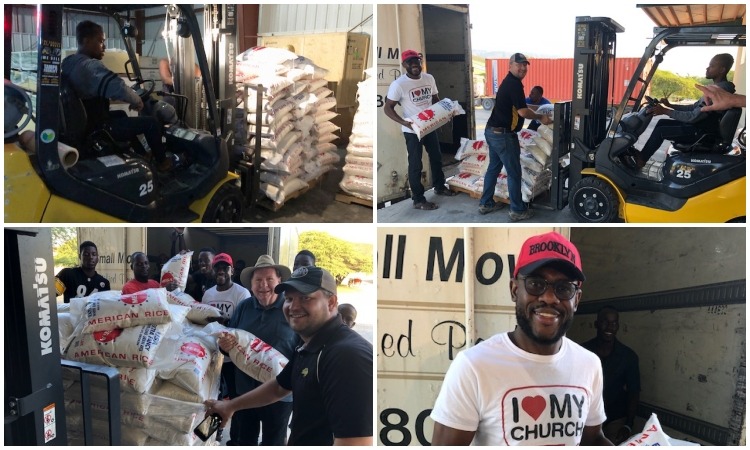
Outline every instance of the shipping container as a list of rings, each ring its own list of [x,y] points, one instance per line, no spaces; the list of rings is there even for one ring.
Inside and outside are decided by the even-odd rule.
[[[542,86],[545,97],[553,103],[571,100],[573,95],[573,58],[567,58],[551,59],[547,58],[530,58],[530,64],[528,72],[523,82],[527,97],[533,86]],[[640,62],[640,58],[616,58],[614,69],[614,82],[610,89],[609,104],[616,104],[621,101],[628,84]],[[484,96],[494,99],[497,88],[508,72],[508,58],[499,59],[487,58],[485,62],[486,70],[484,89]],[[644,78],[650,69],[650,63],[643,72]]]
[[[403,50],[412,49],[424,54],[424,71],[434,76],[438,89],[439,97],[458,101],[466,112],[438,130],[439,141],[444,152],[457,149],[462,137],[474,138],[474,130],[472,60],[471,55],[469,9],[467,5],[410,5],[380,4],[376,7],[378,12],[377,73],[377,162],[378,204],[403,197],[408,193],[407,154],[401,126],[385,116],[383,109],[390,84],[402,74],[400,54]],[[429,164],[425,151],[423,157],[423,184],[431,188]]]
[[[593,323],[600,308],[611,305],[620,311],[620,329],[616,338],[633,349],[640,358],[641,392],[634,432],[640,431],[651,412],[655,412],[670,437],[715,445],[744,445],[745,420],[746,258],[745,228],[552,228],[548,227],[480,228],[378,228],[378,335],[377,434],[381,445],[430,445],[434,423],[429,416],[447,370],[458,352],[498,333],[512,331],[516,325],[515,306],[509,294],[509,284],[521,244],[527,237],[554,230],[568,237],[579,249],[583,270],[587,278],[582,287],[583,295],[567,337],[580,343],[595,337]]]

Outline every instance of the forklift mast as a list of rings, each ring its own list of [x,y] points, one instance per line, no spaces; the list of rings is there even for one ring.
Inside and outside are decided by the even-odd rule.
[[[206,51],[208,65],[211,72],[218,103],[221,137],[227,141],[227,147],[232,150],[234,142],[234,108],[236,104],[236,88],[235,84],[237,45],[237,5],[229,4],[207,4],[204,11],[204,27],[205,33],[204,44]]]
[[[27,229],[21,228],[5,228],[5,291],[4,308],[5,340],[5,445],[67,445],[65,411],[59,350],[60,346],[56,303],[50,228]]]
[[[606,136],[609,91],[613,89],[614,77],[611,73],[614,68],[616,41],[616,33],[623,32],[624,28],[612,19],[604,17],[576,17],[574,52],[573,62],[574,70],[571,112],[571,137],[570,187],[581,179],[581,170],[594,164],[594,149],[603,141]]]

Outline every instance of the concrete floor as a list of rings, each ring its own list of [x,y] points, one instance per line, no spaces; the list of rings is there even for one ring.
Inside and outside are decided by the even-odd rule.
[[[506,223],[511,222],[508,215],[508,207],[486,215],[478,214],[479,200],[472,198],[467,194],[461,193],[453,197],[437,196],[431,188],[425,195],[428,201],[438,204],[439,209],[430,211],[415,210],[410,199],[385,203],[388,205],[376,210],[378,224],[395,223]],[[532,202],[531,207],[535,215],[531,219],[519,222],[519,224],[538,223],[578,223],[567,207],[562,210],[553,210],[545,208]],[[475,111],[476,117],[476,127],[475,131],[477,138],[483,139],[484,128],[491,112],[478,107]],[[446,178],[456,174],[458,162],[454,158],[454,154],[443,154],[443,168]],[[640,137],[636,144],[637,148],[641,149],[659,118],[654,118],[647,129]],[[661,161],[665,159],[670,142],[666,141],[652,159]],[[546,197],[542,197],[537,200],[545,201]]]
[[[338,148],[342,160],[336,166],[336,170],[324,174],[322,182],[304,194],[297,198],[289,200],[276,212],[259,206],[252,210],[246,210],[244,217],[245,223],[373,223],[373,208],[354,203],[350,204],[336,200],[336,195],[343,192],[338,185],[343,177],[342,169],[346,152],[344,148]]]

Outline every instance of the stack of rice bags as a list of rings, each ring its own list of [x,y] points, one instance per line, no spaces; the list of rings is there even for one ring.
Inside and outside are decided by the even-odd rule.
[[[366,79],[358,84],[357,100],[358,106],[353,119],[353,125],[345,159],[345,164],[343,168],[344,176],[339,185],[344,192],[355,197],[371,201],[373,197],[373,144],[374,114],[375,110],[374,97],[370,95],[376,81],[372,76],[373,68],[365,69]]]
[[[261,191],[278,205],[282,205],[289,195],[308,186],[310,182],[317,179],[340,161],[334,141],[338,139],[336,133],[340,128],[330,121],[338,115],[335,111],[336,100],[325,79],[328,71],[315,65],[311,60],[287,50],[264,47],[254,47],[238,55],[237,83],[248,92],[248,104],[241,107],[246,111],[250,130],[249,134],[254,135],[257,125],[257,86],[263,86],[260,126],[261,155],[264,159],[261,168]],[[251,158],[257,135],[247,141],[246,151]]]
[[[518,134],[519,142],[521,149],[520,158],[522,173],[522,197],[524,202],[531,202],[533,198],[549,189],[552,181],[552,173],[550,169],[550,157],[552,150],[552,126],[541,125],[537,131],[523,129]],[[485,140],[474,141],[463,138],[455,158],[461,161],[458,167],[459,173],[447,180],[448,184],[465,190],[481,194],[483,190],[484,178],[489,162],[489,148]],[[509,199],[506,169],[504,166],[498,178],[495,190],[495,196],[505,199]]]
[[[161,275],[161,284],[174,283],[178,289],[168,293],[165,288],[149,289],[133,294],[123,295],[117,291],[97,292],[88,297],[72,299],[70,305],[60,305],[59,313],[61,353],[65,359],[99,365],[116,367],[120,373],[121,403],[121,433],[123,445],[204,445],[192,432],[205,415],[204,400],[218,398],[221,366],[224,358],[218,348],[217,339],[224,332],[232,333],[243,346],[241,353],[233,349],[229,354],[236,366],[255,379],[264,382],[280,373],[288,360],[275,349],[244,330],[227,329],[215,322],[223,317],[217,308],[197,302],[185,290],[192,251],[172,257],[164,266]],[[76,370],[65,369],[63,373],[70,445],[83,445],[83,425],[81,391]],[[91,400],[94,444],[102,445],[108,442],[107,403],[105,384],[102,377],[93,377]]]
[[[120,373],[121,405],[120,412],[122,445],[199,445],[204,444],[191,431],[202,420],[204,413],[203,401],[217,397],[221,363],[223,359],[214,339],[187,320],[190,307],[169,304],[167,289],[157,288],[123,296],[117,291],[98,292],[88,297],[71,299],[69,316],[73,330],[69,336],[61,336],[62,354],[65,359],[98,365],[116,367]],[[64,372],[65,395],[70,445],[83,445],[83,426],[81,390],[76,371],[67,368]],[[101,445],[107,442],[108,430],[106,415],[108,407],[104,381],[101,377],[93,377],[100,382],[91,386],[91,403],[93,418],[92,436],[95,444]]]

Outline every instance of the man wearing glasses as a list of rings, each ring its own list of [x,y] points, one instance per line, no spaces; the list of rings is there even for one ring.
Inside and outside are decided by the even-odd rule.
[[[498,334],[458,354],[448,370],[431,416],[435,423],[432,445],[585,445],[613,445],[604,436],[601,426],[606,419],[602,397],[603,381],[602,370],[598,357],[565,337],[581,297],[581,283],[585,280],[579,253],[575,246],[559,233],[551,232],[529,238],[522,246],[510,285],[511,296],[516,306],[517,328],[511,332]]]

